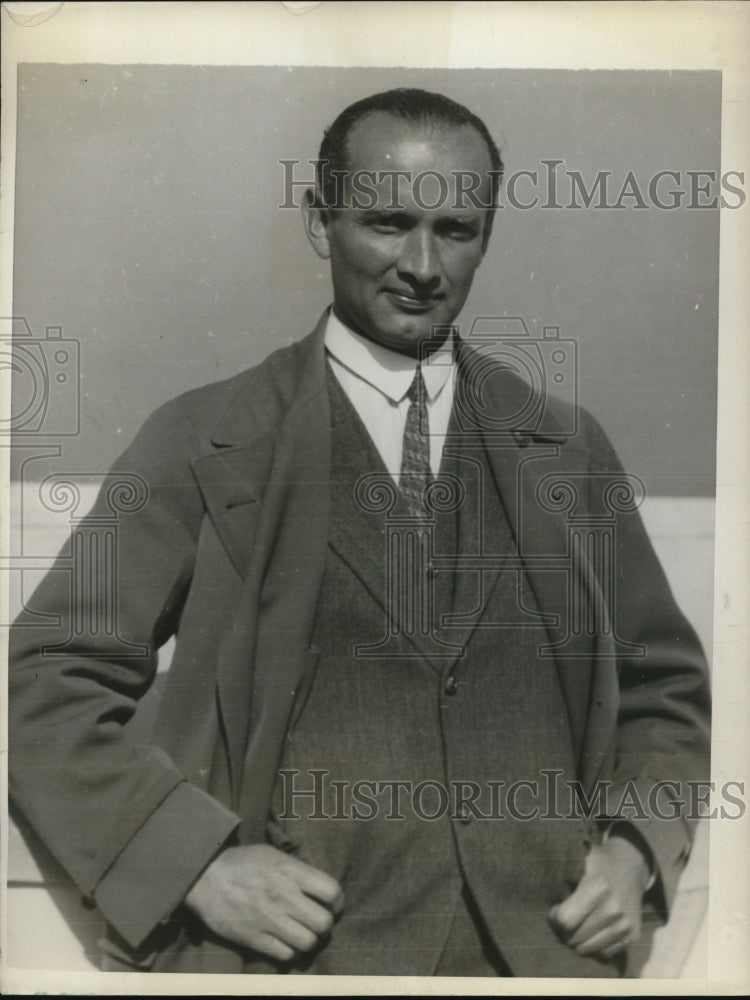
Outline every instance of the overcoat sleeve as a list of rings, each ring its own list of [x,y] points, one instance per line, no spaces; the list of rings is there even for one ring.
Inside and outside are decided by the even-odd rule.
[[[191,576],[204,509],[188,460],[201,445],[182,398],[166,404],[151,417],[111,471],[138,475],[146,486],[146,502],[137,512],[119,514],[116,589],[100,584],[87,595],[92,615],[103,623],[110,607],[116,608],[116,629],[90,629],[78,636],[71,629],[72,593],[69,551],[64,550],[13,626],[10,639],[9,786],[12,800],[87,897],[93,897],[103,914],[130,946],[136,947],[168,916],[238,824],[238,817],[201,789],[187,781],[170,757],[158,747],[134,744],[125,727],[155,678],[158,648],[176,631]],[[86,523],[111,514],[102,491]],[[142,647],[133,655],[123,655],[122,641]],[[40,628],[40,613],[51,623]]]
[[[668,910],[690,850],[696,819],[695,798],[690,783],[709,779],[710,739],[710,701],[707,662],[695,632],[679,609],[637,509],[617,514],[613,596],[610,614],[616,638],[643,648],[640,656],[621,656],[617,663],[619,701],[607,800],[608,815],[628,820],[650,848],[664,903]],[[601,473],[624,476],[622,466],[606,434],[590,415],[582,414],[589,443],[591,482]],[[590,509],[596,510],[596,498],[590,497]],[[702,569],[710,575],[710,564]]]

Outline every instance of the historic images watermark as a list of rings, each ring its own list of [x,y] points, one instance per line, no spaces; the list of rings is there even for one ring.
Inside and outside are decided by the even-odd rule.
[[[279,769],[282,808],[278,816],[281,821],[302,819],[301,808],[305,807],[305,818],[310,820],[369,821],[379,818],[403,822],[409,813],[421,820],[434,821],[446,817],[457,820],[513,821],[623,819],[628,821],[722,819],[740,820],[747,811],[745,781],[727,780],[720,784],[706,780],[685,781],[663,780],[651,785],[645,795],[635,780],[616,787],[611,781],[597,781],[589,790],[578,780],[560,781],[563,770],[545,769],[533,776],[509,783],[499,779],[485,781],[424,779],[417,782],[407,779],[334,779],[327,768],[311,768],[305,772],[295,769]]]
[[[424,210],[514,209],[519,210],[546,209],[646,210],[671,211],[675,210],[738,209],[746,203],[745,172],[739,170],[663,169],[643,178],[633,170],[611,169],[585,172],[568,167],[562,158],[543,159],[532,169],[526,168],[504,175],[502,171],[490,170],[483,173],[470,170],[455,170],[448,177],[436,170],[426,170],[415,174],[405,170],[362,169],[355,171],[327,168],[328,160],[281,159],[280,209],[299,209],[303,192],[320,185],[320,174],[324,169],[334,194],[328,201],[327,208],[367,211],[403,211],[409,202]]]

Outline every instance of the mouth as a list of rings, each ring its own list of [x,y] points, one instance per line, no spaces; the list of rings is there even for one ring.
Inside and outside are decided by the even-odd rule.
[[[386,289],[386,293],[391,300],[400,308],[410,312],[418,313],[427,312],[439,302],[442,296],[436,295],[430,295],[426,296],[393,289]]]

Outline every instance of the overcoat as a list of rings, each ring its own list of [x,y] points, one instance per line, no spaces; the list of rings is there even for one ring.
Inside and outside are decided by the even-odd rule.
[[[75,598],[86,605],[98,628],[78,628],[68,547],[29,601],[11,634],[10,790],[13,801],[86,895],[95,901],[133,965],[151,966],[173,909],[224,842],[263,842],[281,748],[302,680],[316,668],[310,639],[325,562],[329,505],[330,423],[325,367],[324,316],[312,334],[237,377],[186,393],[156,410],[115,465],[80,533],[111,517],[111,488],[120,473],[138,496],[118,516],[114,587],[96,580]],[[526,383],[500,364],[484,362],[463,342],[458,349],[464,371],[482,371],[470,398],[481,407],[487,454],[495,483],[549,633],[548,655],[553,657],[570,724],[578,779],[589,793],[598,782],[607,782],[609,810],[627,793],[642,807],[636,827],[652,851],[662,903],[668,908],[691,845],[690,817],[666,818],[684,795],[682,782],[708,777],[708,701],[707,666],[695,634],[677,607],[643,525],[631,487],[604,432],[587,412],[548,398],[531,399]],[[156,675],[158,649],[174,634],[177,641],[152,737],[135,743],[130,723]],[[585,609],[583,627],[571,630],[571,606]],[[240,971],[228,949],[224,971]],[[594,540],[607,536],[605,556]]]

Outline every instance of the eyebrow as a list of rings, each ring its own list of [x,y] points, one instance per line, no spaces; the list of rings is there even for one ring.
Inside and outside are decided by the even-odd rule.
[[[419,213],[404,207],[395,208],[383,207],[362,208],[356,209],[364,219],[380,218],[403,219],[414,219]],[[469,224],[477,221],[481,221],[486,210],[478,209],[440,215],[438,221]]]

